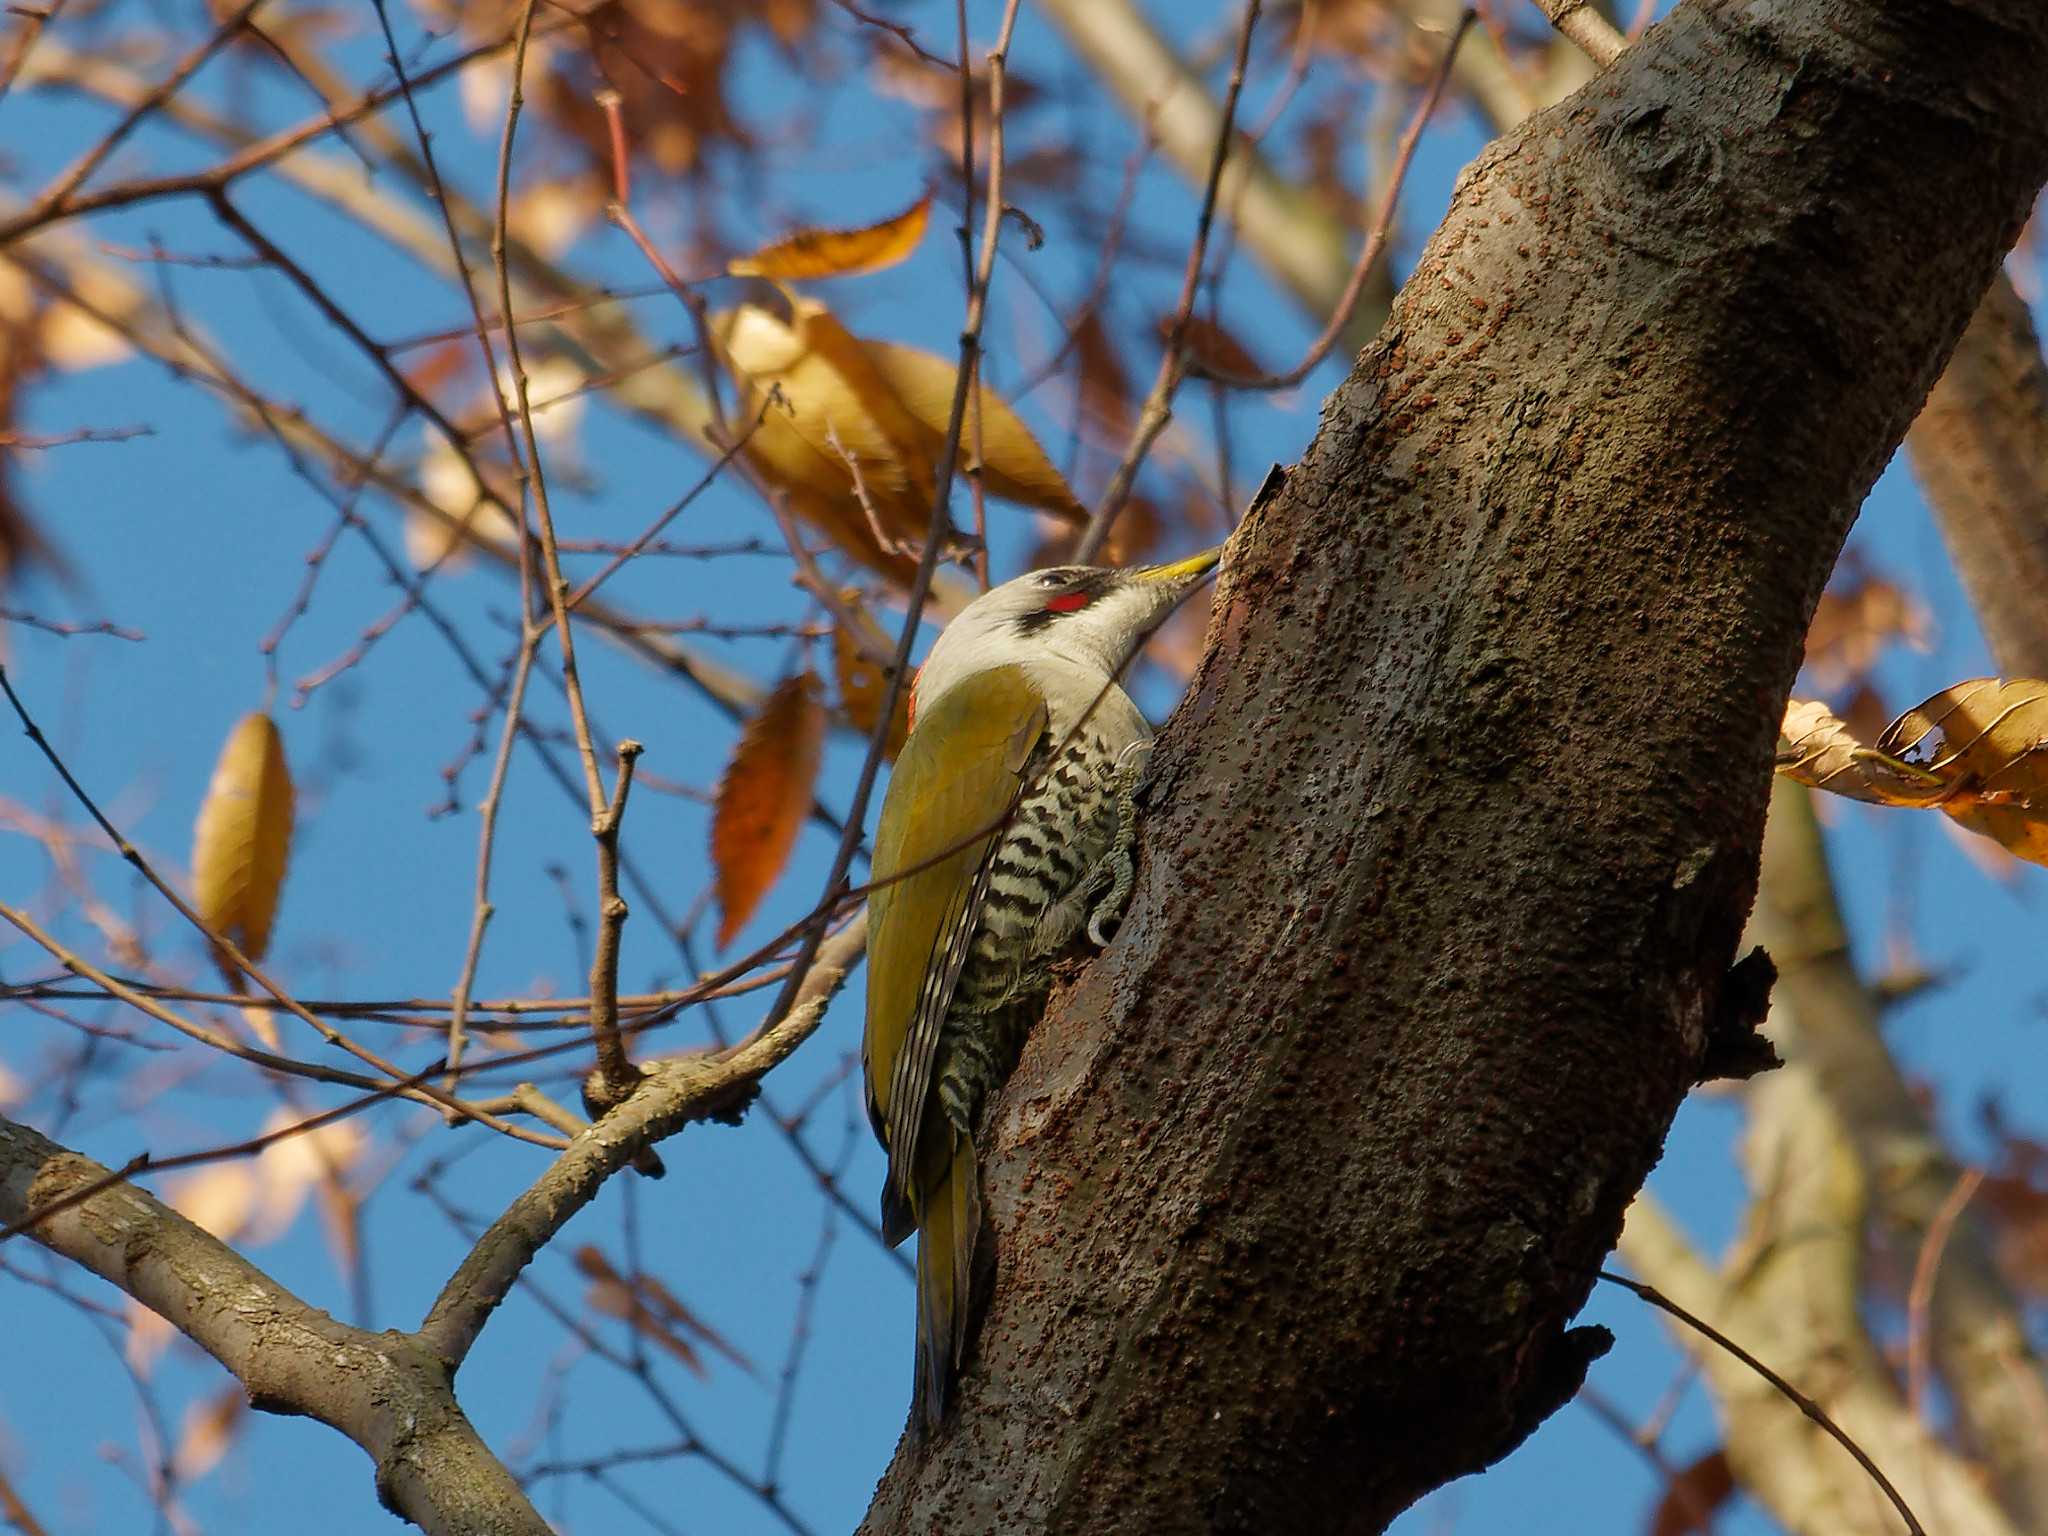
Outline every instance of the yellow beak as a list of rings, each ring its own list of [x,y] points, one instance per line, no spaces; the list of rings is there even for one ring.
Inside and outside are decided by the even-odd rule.
[[[1218,545],[1181,561],[1135,568],[1128,573],[1132,578],[1146,583],[1173,586],[1190,584],[1214,570],[1220,560],[1224,546]]]

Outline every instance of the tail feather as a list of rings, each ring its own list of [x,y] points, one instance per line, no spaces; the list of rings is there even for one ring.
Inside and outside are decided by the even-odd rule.
[[[972,1263],[981,1223],[977,1166],[972,1141],[957,1135],[943,1177],[926,1191],[917,1262],[918,1318],[912,1420],[934,1431],[944,1416],[966,1352],[971,1298]]]

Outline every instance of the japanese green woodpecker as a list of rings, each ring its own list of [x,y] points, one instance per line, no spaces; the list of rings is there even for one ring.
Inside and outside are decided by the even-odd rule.
[[[913,1422],[936,1426],[944,1411],[967,1345],[972,1265],[982,1218],[974,1139],[984,1105],[1012,1070],[1049,989],[1052,960],[1080,936],[1099,946],[1130,895],[1137,787],[1152,729],[1116,681],[1140,643],[1216,567],[1219,549],[1175,563],[1126,569],[1067,567],[1030,572],[975,599],[942,632],[912,683],[910,733],[889,782],[873,850],[864,1064],[868,1113],[889,1157],[881,1224],[891,1244],[919,1230]]]

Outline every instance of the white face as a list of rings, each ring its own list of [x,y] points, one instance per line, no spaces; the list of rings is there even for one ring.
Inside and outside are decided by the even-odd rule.
[[[1116,675],[1142,640],[1206,574],[1173,567],[1114,568],[1066,566],[1031,572],[996,587],[969,604],[940,634],[915,681],[915,703],[920,709],[961,679],[992,667],[1027,662],[1063,662],[1100,681]]]

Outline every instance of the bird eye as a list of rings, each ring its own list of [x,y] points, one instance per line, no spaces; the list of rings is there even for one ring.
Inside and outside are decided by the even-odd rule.
[[[1040,572],[1036,579],[1037,585],[1048,590],[1064,586],[1071,579],[1072,571],[1065,569],[1056,568]]]

